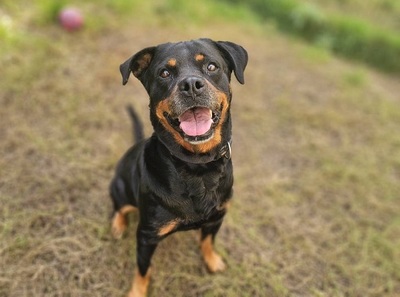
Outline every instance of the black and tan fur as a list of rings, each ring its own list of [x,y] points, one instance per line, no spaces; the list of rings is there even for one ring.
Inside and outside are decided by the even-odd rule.
[[[230,110],[232,97],[230,83],[232,71],[240,83],[244,83],[243,73],[247,63],[247,52],[239,45],[229,42],[216,42],[209,39],[201,39],[185,42],[169,43],[143,49],[123,63],[120,68],[125,85],[131,73],[141,81],[150,96],[150,118],[155,132],[149,139],[141,139],[143,134],[140,130],[136,132],[139,140],[123,157],[119,163],[110,190],[115,209],[112,226],[113,235],[117,238],[121,237],[127,225],[126,213],[139,209],[139,221],[137,229],[137,268],[129,296],[145,296],[149,282],[151,258],[159,242],[167,236],[177,231],[196,229],[201,229],[201,239],[200,248],[205,262],[210,272],[225,270],[225,263],[213,248],[214,240],[227,210],[228,202],[232,195],[233,176],[231,157],[231,132],[232,122]],[[201,135],[189,136],[181,129],[179,118],[185,112],[199,109],[208,110],[213,121],[209,131]],[[132,109],[131,116],[140,127],[140,121]]]

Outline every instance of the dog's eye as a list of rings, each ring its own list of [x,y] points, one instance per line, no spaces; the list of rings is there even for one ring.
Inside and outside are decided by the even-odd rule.
[[[211,72],[216,71],[217,69],[217,67],[215,63],[211,63],[207,66],[207,70]]]
[[[171,75],[169,71],[165,69],[163,69],[160,73],[160,77],[165,78],[167,78]]]

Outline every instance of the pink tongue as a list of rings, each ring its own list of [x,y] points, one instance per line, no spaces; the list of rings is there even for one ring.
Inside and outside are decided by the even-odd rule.
[[[186,135],[191,136],[199,136],[204,134],[210,130],[212,124],[211,113],[210,109],[202,107],[197,107],[187,111],[179,117],[180,124],[180,128],[183,130]]]

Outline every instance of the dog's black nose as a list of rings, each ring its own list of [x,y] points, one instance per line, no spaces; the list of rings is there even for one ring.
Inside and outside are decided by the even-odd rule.
[[[181,81],[178,86],[181,93],[187,96],[194,96],[199,95],[204,91],[205,87],[205,82],[202,78],[192,76],[194,77],[189,77]]]

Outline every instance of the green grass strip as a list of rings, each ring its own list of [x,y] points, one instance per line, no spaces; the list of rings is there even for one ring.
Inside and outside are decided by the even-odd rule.
[[[279,29],[285,32],[290,33],[303,38],[310,42],[326,48],[344,57],[357,60],[387,72],[400,73],[400,35],[396,32],[376,27],[364,20],[353,17],[337,15],[326,14],[317,6],[295,0],[224,0],[231,3],[248,5],[253,10],[263,19],[271,19],[275,21]]]

